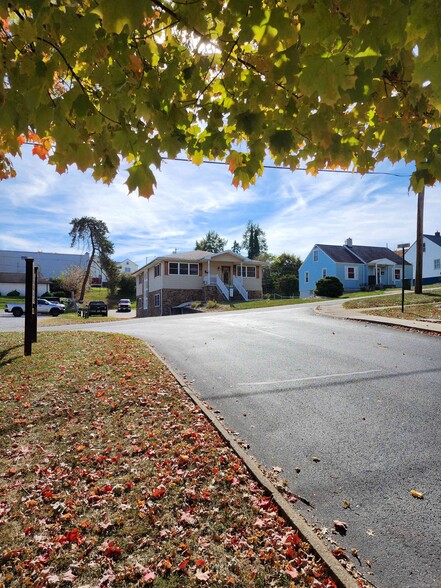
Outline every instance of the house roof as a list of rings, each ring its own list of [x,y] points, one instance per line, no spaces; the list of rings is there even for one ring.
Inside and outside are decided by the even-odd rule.
[[[430,240],[436,244],[437,245],[441,247],[441,236],[438,231],[435,235],[430,235],[424,234],[424,237]]]
[[[318,244],[316,246],[326,253],[333,261],[341,263],[353,263],[358,264],[362,263],[360,259],[353,255],[350,250],[343,246]]]
[[[200,250],[191,250],[193,251],[178,253],[155,257],[153,260],[137,270],[133,275],[135,275],[145,268],[156,264],[162,261],[181,262],[194,263],[211,260],[211,259],[225,255],[229,255],[237,258],[238,262],[254,265],[264,265],[267,263],[256,260],[252,260],[233,252],[229,250],[216,253]]]
[[[388,260],[396,264],[402,264],[402,258],[387,247],[363,246],[354,245],[350,247],[348,246],[341,246],[317,244],[316,246],[326,253],[332,260],[338,263],[343,263],[368,264],[376,260]],[[407,262],[404,262],[408,265],[411,265]]]
[[[26,274],[22,272],[0,272],[0,283],[11,283],[24,284],[26,281]],[[49,284],[50,280],[40,276],[39,272],[37,280],[39,284]]]

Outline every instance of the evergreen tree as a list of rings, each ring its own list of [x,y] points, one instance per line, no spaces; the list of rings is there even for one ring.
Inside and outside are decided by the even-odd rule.
[[[195,250],[199,250],[206,251],[214,253],[219,253],[225,250],[226,245],[228,241],[227,239],[223,239],[216,231],[209,231],[200,241],[196,241]]]
[[[266,240],[265,233],[260,227],[257,223],[253,223],[250,219],[243,235],[242,248],[248,251],[248,259],[254,259],[258,257],[263,253],[267,252],[268,248]]]
[[[235,240],[234,241],[233,245],[231,249],[234,253],[239,254],[241,253],[241,247],[239,243]]]

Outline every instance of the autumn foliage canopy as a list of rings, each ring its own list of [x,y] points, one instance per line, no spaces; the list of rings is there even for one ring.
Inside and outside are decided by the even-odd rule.
[[[441,178],[440,127],[441,90],[440,45],[441,5],[438,0],[263,0],[214,0],[127,2],[116,0],[13,0],[0,4],[0,72],[2,88],[0,99],[0,179],[14,175],[11,156],[21,153],[22,143],[32,143],[33,152],[63,173],[73,163],[81,170],[92,169],[94,178],[110,184],[122,165],[128,169],[127,188],[149,198],[155,187],[154,168],[159,169],[164,158],[175,158],[185,153],[196,165],[207,159],[226,161],[233,176],[233,184],[245,187],[263,172],[263,159],[269,154],[275,163],[295,170],[304,161],[309,172],[339,167],[365,173],[385,159],[416,164],[410,187],[417,191]]]

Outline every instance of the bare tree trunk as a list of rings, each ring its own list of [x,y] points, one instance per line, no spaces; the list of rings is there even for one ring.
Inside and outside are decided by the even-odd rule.
[[[415,279],[415,294],[421,294],[422,292],[423,246],[423,227],[424,205],[424,195],[425,193],[424,188],[418,193],[417,214],[417,224],[416,247]]]
[[[93,261],[94,261],[95,255],[95,248],[92,242],[92,251],[86,270],[83,282],[79,299],[79,302],[83,302],[87,283],[88,283],[89,278]]]

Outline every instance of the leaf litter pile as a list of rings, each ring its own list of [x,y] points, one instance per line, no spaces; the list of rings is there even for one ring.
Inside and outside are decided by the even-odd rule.
[[[22,336],[12,333],[0,334],[1,451],[0,456],[0,586],[67,586],[86,588],[129,586],[220,586],[251,587],[289,586],[336,587],[326,568],[292,527],[281,517],[270,496],[253,480],[247,469],[165,367],[139,340],[119,335],[68,332],[40,334],[31,357],[23,357]]]

